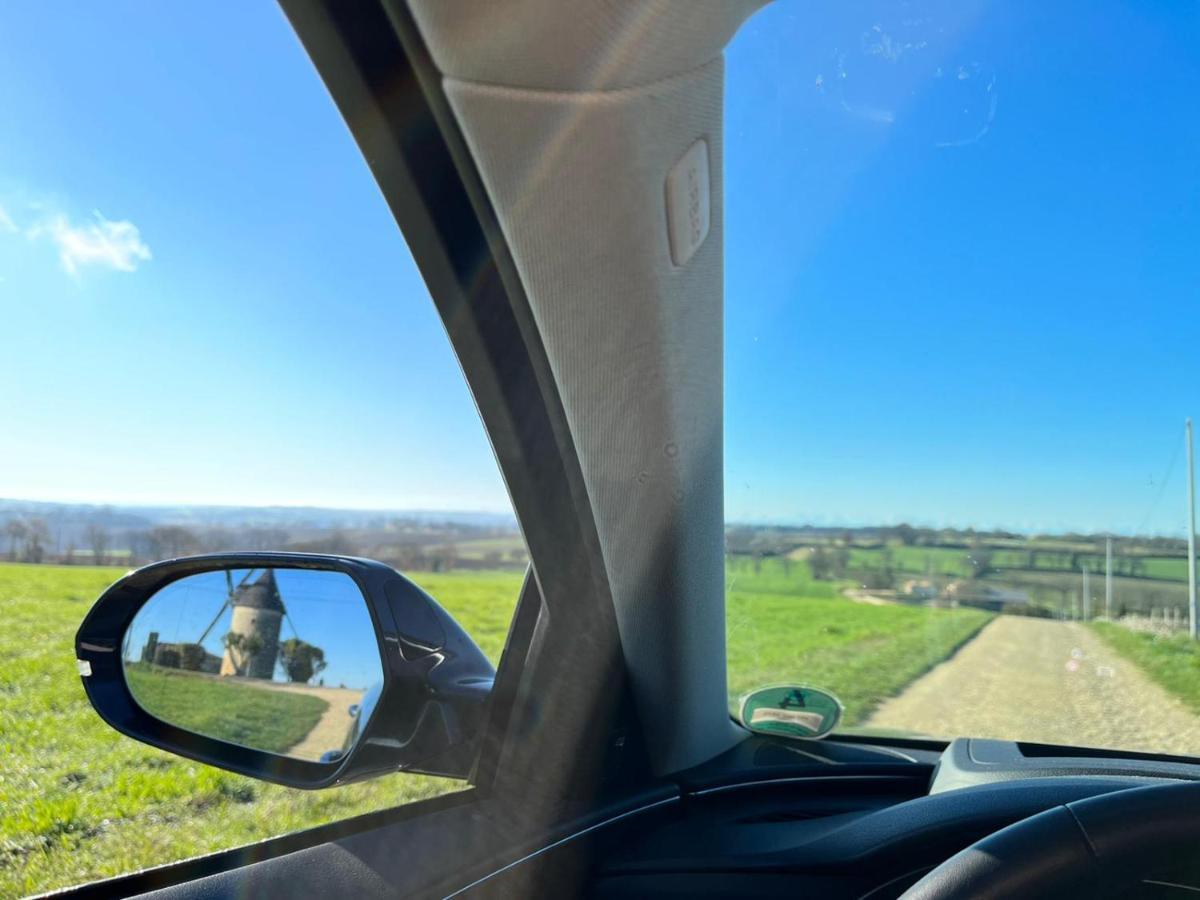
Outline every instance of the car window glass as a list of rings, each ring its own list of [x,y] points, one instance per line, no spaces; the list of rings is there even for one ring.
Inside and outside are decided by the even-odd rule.
[[[0,138],[0,415],[5,435],[0,451],[0,734],[5,758],[0,787],[0,896],[24,895],[178,860],[463,788],[461,782],[402,774],[319,792],[292,790],[237,776],[147,747],[112,731],[91,710],[75,671],[73,636],[94,599],[126,570],[161,558],[224,550],[291,550],[363,555],[391,564],[414,580],[451,612],[494,663],[499,659],[528,558],[478,415],[416,266],[355,144],[288,23],[274,3],[44,3],[0,7],[0,80],[5,86]],[[197,667],[251,651],[220,644],[239,628],[223,619],[208,634]],[[281,653],[290,641],[322,646],[318,617],[280,630]],[[292,728],[268,730],[271,749],[310,752]],[[321,685],[316,661],[303,679],[341,702],[338,685]],[[349,669],[326,640],[326,675]],[[191,707],[173,712],[191,722],[204,711]],[[287,695],[295,708],[325,701]],[[370,675],[338,675],[366,688]],[[138,660],[151,636],[139,633]]]
[[[728,50],[726,180],[727,256],[726,507],[730,703],[762,684],[801,683],[829,689],[843,702],[842,733],[939,738],[967,736],[1172,753],[1200,754],[1200,647],[1188,584],[1188,417],[1200,415],[1195,387],[1200,173],[1194,162],[1200,127],[1190,110],[1200,83],[1195,46],[1200,24],[1193,6],[1059,3],[1039,6],[925,1],[822,6],[774,3],[750,20]]]

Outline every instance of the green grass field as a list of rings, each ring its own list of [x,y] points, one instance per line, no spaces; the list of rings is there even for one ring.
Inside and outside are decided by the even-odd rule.
[[[848,601],[833,583],[812,580],[806,566],[793,562],[785,569],[780,561],[764,560],[757,576],[750,561],[737,561],[728,572],[727,633],[731,700],[755,687],[778,682],[801,681],[833,690],[845,706],[844,726],[856,726],[865,720],[876,705],[949,656],[993,617],[974,608],[949,610],[897,605],[875,606]]]
[[[123,570],[0,564],[0,607],[8,624],[0,635],[0,836],[0,896],[18,896],[156,865],[459,789],[461,783],[420,776],[398,775],[327,791],[303,792],[261,783],[175,757],[122,737],[99,720],[87,702],[74,665],[73,635],[94,598]],[[985,613],[857,604],[841,596],[839,585],[813,581],[803,562],[762,561],[757,572],[748,559],[730,565],[728,609],[731,695],[768,683],[797,679],[835,689],[847,707],[847,724],[861,723],[874,705],[953,652],[989,619]],[[501,652],[523,575],[506,572],[415,573],[415,580],[447,607],[494,661]]]
[[[0,897],[20,896],[210,852],[461,788],[459,782],[401,774],[321,792],[304,792],[258,782],[172,756],[119,735],[100,720],[88,704],[75,669],[73,643],[75,631],[96,596],[124,570],[2,564],[0,568],[0,603],[7,625],[0,635],[0,876]],[[494,660],[499,656],[522,578],[521,573],[418,574],[421,585],[439,598]]]
[[[232,683],[201,675],[144,664],[127,665],[125,671],[127,684],[139,706],[162,720],[198,733],[244,746],[282,754],[307,735],[330,706],[320,698]]]
[[[1186,633],[1165,637],[1133,631],[1108,622],[1093,622],[1088,624],[1109,645],[1196,713],[1200,713],[1200,643],[1191,640]]]

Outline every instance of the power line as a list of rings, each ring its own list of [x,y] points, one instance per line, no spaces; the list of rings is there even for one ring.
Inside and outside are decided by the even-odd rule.
[[[1145,515],[1133,533],[1135,535],[1142,535],[1151,517],[1164,496],[1169,482],[1179,458],[1182,446],[1184,442],[1176,440],[1174,449],[1164,477],[1159,481],[1158,491]]]

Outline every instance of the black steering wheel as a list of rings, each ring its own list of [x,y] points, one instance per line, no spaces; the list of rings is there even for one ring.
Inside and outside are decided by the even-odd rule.
[[[1175,862],[1196,858],[1200,845],[1200,782],[1187,782],[1122,790],[1061,805],[1015,823],[979,841],[939,865],[902,895],[902,900],[957,900],[1009,897],[1036,898],[1092,897],[1127,895],[1143,876]]]

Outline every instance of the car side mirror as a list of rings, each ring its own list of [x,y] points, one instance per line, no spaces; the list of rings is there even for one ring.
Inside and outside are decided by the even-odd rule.
[[[421,589],[382,562],[293,552],[203,555],[153,564],[126,575],[102,593],[76,635],[76,657],[87,696],[101,717],[119,732],[170,752],[249,776],[298,788],[321,788],[401,770],[459,777],[468,775],[495,673],[492,665],[455,620]]]
[[[740,707],[740,718],[743,725],[753,732],[799,738],[818,739],[832,732],[841,719],[843,708],[837,698],[828,692],[810,686],[773,686],[759,689],[743,696]]]

